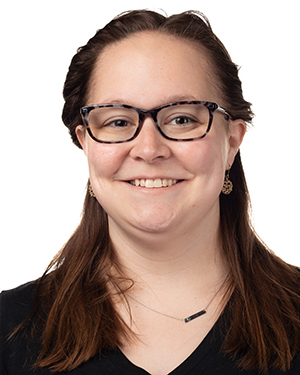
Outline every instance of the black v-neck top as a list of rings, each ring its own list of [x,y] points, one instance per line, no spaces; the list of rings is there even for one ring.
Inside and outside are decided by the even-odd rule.
[[[8,342],[6,338],[18,324],[24,320],[30,312],[33,304],[35,287],[33,283],[29,283],[9,291],[1,292],[0,298],[0,375],[48,375],[52,374],[49,369],[45,368],[32,369],[32,367],[38,356],[39,344],[32,339],[22,335],[17,335],[13,340]],[[221,327],[224,314],[223,315],[199,345],[184,362],[168,374],[171,375],[253,375],[258,374],[258,371],[243,371],[238,368],[236,362],[231,359],[222,353],[221,349],[223,340],[222,338]],[[97,355],[70,372],[64,372],[60,374],[83,375],[149,375],[149,373],[143,369],[136,366],[126,358],[124,354],[119,350],[115,350],[107,353],[100,358]],[[284,374],[295,375],[300,375],[300,357],[296,357],[293,361],[291,370],[287,372],[283,372],[278,370],[270,370],[269,375],[280,375]]]

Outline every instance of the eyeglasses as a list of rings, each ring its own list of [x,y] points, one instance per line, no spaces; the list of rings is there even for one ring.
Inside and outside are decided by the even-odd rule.
[[[211,128],[215,111],[221,112],[228,121],[232,117],[229,112],[215,103],[203,101],[182,101],[164,105],[148,111],[138,108],[123,104],[102,104],[86,106],[80,109],[84,124],[89,134],[93,140],[103,143],[121,143],[130,141],[137,137],[141,129],[145,119],[149,117],[153,119],[159,131],[164,138],[174,141],[190,141],[200,139],[205,137]]]

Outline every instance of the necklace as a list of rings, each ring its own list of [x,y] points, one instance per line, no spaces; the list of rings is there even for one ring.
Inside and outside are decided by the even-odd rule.
[[[178,318],[156,310],[150,307],[139,301],[132,296],[126,293],[124,294],[142,306],[148,309],[149,310],[161,315],[175,320],[182,321],[185,323],[187,323],[205,314],[207,309],[213,301],[224,285],[228,275],[227,274],[223,282],[217,291],[208,303],[205,308],[196,313],[189,316],[185,318]]]

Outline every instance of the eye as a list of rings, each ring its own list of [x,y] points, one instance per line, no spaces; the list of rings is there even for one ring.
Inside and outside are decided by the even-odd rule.
[[[194,122],[196,121],[188,117],[180,116],[181,117],[177,117],[173,119],[172,120],[167,122],[168,124],[173,125],[183,125],[188,124],[192,122]]]
[[[131,126],[135,126],[132,122],[131,120],[125,119],[108,119],[103,125],[103,127],[121,128],[129,127]]]
[[[171,116],[170,116],[164,120],[164,125],[171,125],[176,126],[174,125],[180,126],[191,125],[199,122],[199,120],[193,116],[189,114],[183,114],[174,114]]]

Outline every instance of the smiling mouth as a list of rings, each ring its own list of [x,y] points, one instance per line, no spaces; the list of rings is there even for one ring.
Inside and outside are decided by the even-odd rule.
[[[154,188],[163,188],[170,187],[183,180],[169,179],[162,179],[158,178],[158,179],[151,180],[153,179],[137,179],[129,181],[130,183],[131,184],[137,187]]]

